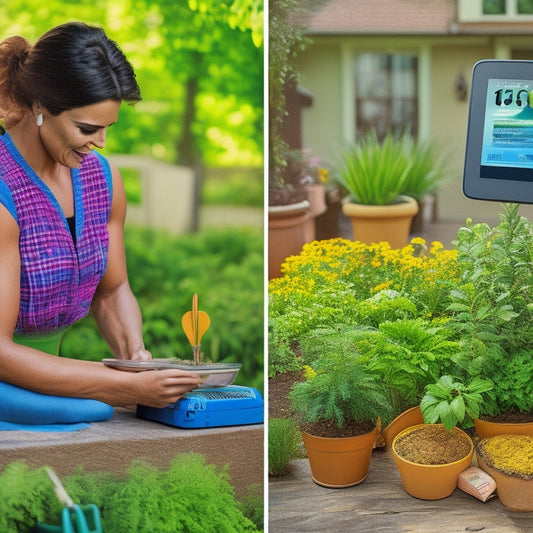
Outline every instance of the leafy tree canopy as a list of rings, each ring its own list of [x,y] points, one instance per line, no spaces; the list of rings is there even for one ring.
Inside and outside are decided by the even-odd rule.
[[[46,0],[0,0],[0,36],[22,35],[32,42],[53,26],[69,21],[78,20],[102,26],[108,35],[119,44],[135,68],[144,99],[134,106],[122,106],[120,120],[108,134],[107,152],[134,153],[152,156],[172,162],[192,159],[182,152],[189,150],[200,161],[208,165],[261,165],[263,144],[263,88],[262,27],[263,13],[261,0],[190,0],[186,1],[134,0]]]

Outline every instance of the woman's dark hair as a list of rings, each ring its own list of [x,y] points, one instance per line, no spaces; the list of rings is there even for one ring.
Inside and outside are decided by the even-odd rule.
[[[136,80],[134,70],[116,43],[108,38],[103,29],[78,22],[72,22],[55,27],[43,35],[33,47],[22,37],[11,37],[0,43],[0,117],[4,118],[6,123],[20,120],[23,110],[38,104],[53,115],[57,115],[63,111],[100,102],[108,99],[132,103],[141,100],[140,90]]]

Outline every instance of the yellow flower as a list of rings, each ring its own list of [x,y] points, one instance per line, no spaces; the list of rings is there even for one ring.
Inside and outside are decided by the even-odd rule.
[[[316,375],[316,373],[312,367],[308,365],[304,365],[303,368],[304,373],[304,377],[307,379],[311,379],[315,377]]]

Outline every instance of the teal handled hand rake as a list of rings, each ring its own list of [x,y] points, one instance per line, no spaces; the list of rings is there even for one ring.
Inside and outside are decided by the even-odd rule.
[[[61,526],[50,525],[37,522],[37,531],[41,533],[103,533],[99,510],[97,506],[93,504],[85,505],[81,506],[73,503],[72,499],[68,495],[59,479],[53,470],[47,467],[47,473],[53,483],[56,494],[59,500],[64,506],[61,515]]]

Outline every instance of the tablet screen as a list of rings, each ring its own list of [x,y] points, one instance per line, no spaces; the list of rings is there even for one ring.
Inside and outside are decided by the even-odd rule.
[[[533,80],[488,79],[481,163],[481,178],[532,180],[533,174]]]
[[[522,203],[533,203],[533,61],[512,61],[487,60],[479,62],[474,66],[472,83],[463,184],[465,195],[471,198]]]

